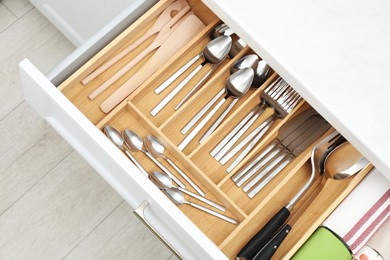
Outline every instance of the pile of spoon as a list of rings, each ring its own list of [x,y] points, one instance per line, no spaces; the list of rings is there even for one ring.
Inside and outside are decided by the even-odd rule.
[[[180,205],[186,204],[199,209],[226,221],[235,224],[239,224],[236,220],[210,209],[195,203],[185,200],[184,195],[185,194],[206,204],[220,211],[224,212],[226,211],[225,207],[209,199],[205,198],[206,193],[179,168],[165,153],[165,147],[156,137],[149,135],[142,138],[134,132],[128,129],[126,129],[121,133],[113,127],[107,124],[103,129],[103,131],[108,138],[120,149],[124,152],[143,174],[147,177],[163,191],[175,204]],[[142,152],[162,171],[151,171],[149,174],[144,168],[134,157],[130,152]],[[156,158],[161,158],[169,164],[198,194],[195,193],[188,190],[183,182],[182,182],[161,163]]]

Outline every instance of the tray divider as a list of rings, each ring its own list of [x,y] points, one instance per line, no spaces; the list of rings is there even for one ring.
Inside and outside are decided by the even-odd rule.
[[[218,187],[211,180],[184,154],[179,150],[177,148],[162,131],[153,124],[133,103],[129,102],[128,105],[137,115],[144,123],[148,125],[148,130],[155,136],[159,139],[164,141],[164,143],[167,147],[174,158],[179,159],[181,163],[185,166],[187,170],[191,168],[191,174],[196,176],[197,180],[203,184],[212,194],[215,197],[221,202],[237,217],[240,222],[248,217],[243,210],[237,205]]]

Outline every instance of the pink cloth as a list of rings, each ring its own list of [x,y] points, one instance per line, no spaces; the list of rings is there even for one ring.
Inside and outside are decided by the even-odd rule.
[[[390,215],[390,183],[378,170],[374,169],[369,174],[347,197],[325,221],[323,225],[330,229],[343,239],[346,244],[348,244],[353,253],[357,253],[366,243],[375,232],[387,219]]]

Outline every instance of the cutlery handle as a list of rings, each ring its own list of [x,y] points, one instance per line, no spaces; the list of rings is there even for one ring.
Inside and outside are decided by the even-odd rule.
[[[256,255],[253,259],[254,260],[271,259],[271,258],[284,240],[287,236],[292,228],[289,224],[285,224],[280,230]]]
[[[225,91],[226,90],[222,89],[205,105],[188,123],[187,123],[181,131],[182,134],[186,134],[197,122],[208,110],[224,93]]]
[[[148,177],[148,173],[147,172],[142,166],[133,156],[127,149],[124,148],[122,149],[128,157],[140,170],[143,174],[144,175],[147,177]]]
[[[190,91],[179,103],[175,108],[175,110],[178,110],[189,98],[193,96],[194,93],[200,89],[211,76],[218,66],[217,64],[215,65],[214,65],[212,69],[207,72],[202,78]]]
[[[249,136],[247,136],[251,138],[245,139],[230,152],[224,157],[222,158],[220,162],[224,165],[226,163],[248,142],[251,140],[251,141],[247,146],[240,154],[232,163],[227,169],[227,172],[231,172],[245,157],[248,153],[250,153],[253,148],[268,130],[271,126],[273,122],[273,118],[269,118],[262,124],[259,127],[254,138]]]
[[[200,187],[195,184],[180,168],[172,161],[168,158],[166,158],[167,162],[185,179],[190,185],[191,186],[203,197],[205,196],[205,192],[200,189]]]
[[[200,53],[197,55],[189,61],[182,67],[172,75],[165,81],[153,91],[157,94],[159,94],[164,90],[171,84],[183,73],[198,60],[202,57],[203,57],[203,53]]]
[[[233,100],[225,110],[213,124],[206,132],[201,138],[199,141],[199,143],[203,143],[216,129],[221,123],[223,120],[234,106],[238,101],[238,98],[237,98]]]
[[[238,221],[234,219],[219,213],[207,208],[195,203],[191,202],[187,202],[189,205],[203,211],[217,217],[226,221],[233,224],[237,225],[238,223]]]
[[[195,137],[207,123],[216,112],[224,103],[226,100],[226,98],[225,97],[220,100],[220,101],[207,115],[207,116],[203,118],[203,119],[178,146],[179,150],[184,150],[185,148]]]
[[[150,153],[143,151],[146,156],[151,160],[163,171],[171,177],[173,181],[179,185],[179,187],[184,188],[185,188],[185,185],[175,176],[163,165],[156,159],[151,155],[150,154]]]
[[[250,111],[243,120],[240,121],[235,127],[232,131],[230,131],[228,135],[226,135],[210,153],[211,156],[214,157],[221,151],[230,140],[234,137],[236,133],[240,131],[245,124],[250,120],[254,113],[256,109],[256,107]]]
[[[265,110],[261,107],[256,106],[248,115],[247,117],[243,119],[243,121],[238,124],[236,128],[220,143],[220,147],[216,153],[215,151],[214,158],[218,161],[222,159],[222,158],[234,145],[245,133],[253,124],[256,120],[262,113]]]
[[[203,66],[204,65],[203,63],[199,65],[177,86],[162,100],[160,102],[150,113],[152,116],[156,116],[173,98],[177,95],[180,90],[184,88],[184,87],[199,71]]]
[[[208,199],[198,195],[199,194],[196,194],[183,188],[177,187],[178,190],[186,194],[203,202],[215,208],[224,212],[226,211],[225,207],[222,206]]]
[[[264,227],[257,232],[255,236],[253,236],[249,242],[245,245],[237,255],[237,257],[242,257],[246,259],[251,259],[255,256],[259,249],[259,248],[263,248],[272,237],[275,233],[284,223],[290,215],[290,211],[285,207],[284,207],[276,213],[267,223]]]

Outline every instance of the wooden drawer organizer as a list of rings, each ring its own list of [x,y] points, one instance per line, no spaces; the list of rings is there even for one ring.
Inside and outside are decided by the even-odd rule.
[[[143,136],[151,134],[159,138],[166,146],[174,162],[186,170],[189,176],[206,191],[208,198],[218,201],[227,207],[227,215],[236,218],[240,223],[236,226],[185,205],[179,207],[224,253],[227,257],[232,258],[266,221],[291,199],[307,180],[311,172],[310,158],[311,146],[300,155],[257,195],[251,199],[229,179],[234,173],[227,174],[225,168],[209,155],[210,151],[243,116],[259,103],[259,95],[277,76],[275,72],[258,90],[252,90],[241,99],[235,109],[216,132],[203,144],[199,146],[195,140],[182,152],[176,147],[184,138],[179,129],[208,101],[207,97],[216,93],[223,87],[229,74],[229,68],[233,62],[244,55],[253,51],[248,48],[244,49],[233,59],[227,59],[206,85],[181,108],[176,113],[172,107],[188,91],[189,87],[176,96],[156,117],[152,117],[149,112],[175,85],[174,83],[160,95],[154,94],[153,90],[188,60],[201,51],[208,41],[208,35],[211,29],[221,21],[202,3],[196,0],[188,0],[194,13],[204,22],[206,28],[124,101],[108,114],[104,114],[98,106],[118,88],[121,84],[141,67],[147,59],[142,61],[111,87],[91,102],[87,96],[105,79],[113,74],[122,66],[145,48],[151,41],[153,37],[86,86],[79,83],[82,79],[108,58],[125,47],[145,32],[153,23],[161,11],[172,2],[163,0],[157,4],[63,83],[59,87],[65,96],[94,124],[101,129],[104,125],[109,124],[120,130],[128,128]],[[291,222],[293,229],[276,254],[275,259],[291,257],[316,228],[360,181],[371,168],[367,167],[358,175],[348,180],[338,182],[319,178],[313,187],[293,210]],[[278,119],[262,140],[240,165],[246,162],[274,138],[283,124],[310,106],[304,101],[284,119]],[[157,170],[155,166],[141,153],[132,153],[147,170]],[[256,126],[272,111],[268,111],[261,116]],[[202,76],[199,75],[190,82],[195,82]],[[317,202],[310,204],[314,198]]]

